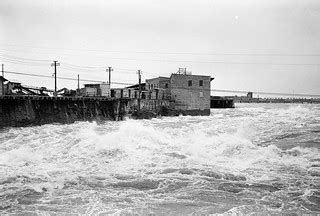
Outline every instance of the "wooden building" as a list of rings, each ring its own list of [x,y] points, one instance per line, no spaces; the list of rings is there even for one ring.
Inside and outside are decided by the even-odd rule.
[[[146,90],[148,91],[148,95],[150,99],[169,99],[171,98],[170,83],[170,78],[168,77],[159,77],[151,79],[146,79]]]
[[[106,83],[102,83],[98,84],[85,84],[83,89],[82,90],[82,95],[85,96],[95,96],[110,97],[110,85]]]
[[[0,96],[5,95],[5,86],[4,82],[9,81],[2,76],[0,76]]]

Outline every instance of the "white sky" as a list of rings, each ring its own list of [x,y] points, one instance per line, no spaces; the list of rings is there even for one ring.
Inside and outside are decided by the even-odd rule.
[[[108,76],[104,69],[84,70],[68,70],[66,63],[82,66],[115,67],[111,81],[120,82],[137,83],[136,69],[141,69],[143,79],[161,76],[167,76],[184,66],[194,74],[215,76],[211,88],[222,89],[275,92],[320,94],[320,47],[320,0],[168,0],[87,0],[70,0],[66,1],[50,0],[0,0],[0,62],[5,64],[5,70],[38,74],[51,76],[53,71],[50,60],[57,60],[62,63],[57,72],[60,76],[76,78],[79,73],[81,78],[107,81]],[[18,81],[28,85],[54,87],[53,79],[7,74],[6,77],[14,81]],[[58,80],[58,88],[67,87],[76,89],[77,81]],[[50,61],[34,61],[14,58],[41,59]],[[270,63],[268,64],[250,64],[252,63]],[[235,63],[251,63],[249,64],[233,64]]]

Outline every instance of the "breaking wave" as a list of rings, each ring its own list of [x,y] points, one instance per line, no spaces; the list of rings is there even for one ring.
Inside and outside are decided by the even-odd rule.
[[[4,129],[0,135],[0,211],[8,214],[13,213],[26,214],[30,213],[77,214],[172,214],[176,215],[195,214],[223,214],[227,215],[242,214],[297,214],[320,213],[320,167],[319,146],[320,134],[315,132],[320,128],[318,105],[248,105],[241,104],[234,110],[213,110],[210,117],[167,117],[149,120],[128,120],[120,122],[79,122],[67,125],[54,124],[34,127]]]

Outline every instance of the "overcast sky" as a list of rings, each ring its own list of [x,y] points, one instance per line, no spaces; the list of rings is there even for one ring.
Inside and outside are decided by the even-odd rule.
[[[320,0],[143,0],[70,0],[66,1],[50,0],[0,0],[0,61],[6,65],[4,70],[52,76],[53,68],[49,65],[53,59],[62,63],[57,72],[60,76],[76,78],[79,73],[80,78],[107,81],[108,76],[103,67],[111,66],[115,68],[112,75],[113,82],[137,83],[136,69],[142,69],[142,79],[160,76],[169,76],[181,67],[185,67],[194,74],[209,75],[215,78],[211,88],[221,89],[276,92],[320,94]],[[6,74],[7,78],[28,85],[54,87],[53,79]],[[58,80],[58,88],[66,87],[77,88],[77,81]]]

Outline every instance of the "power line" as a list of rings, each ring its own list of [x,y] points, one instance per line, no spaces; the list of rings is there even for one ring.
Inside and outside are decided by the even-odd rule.
[[[42,66],[46,65],[48,60],[42,59],[34,59],[22,58],[14,56],[3,54],[0,53],[2,56],[1,58],[6,60],[12,63],[25,65]],[[87,72],[89,70],[99,70],[105,68],[101,66],[81,66],[72,64],[65,62],[63,67],[68,70],[77,71]],[[214,63],[235,64],[259,64],[280,65],[315,65],[319,66],[319,64],[286,64],[280,63],[282,64],[276,63],[257,63],[229,62],[201,62],[204,63]],[[256,94],[260,94],[281,95],[292,95],[288,93],[283,93],[263,92],[255,92]],[[225,90],[221,90],[219,91],[223,92],[244,93],[248,91],[235,91]],[[304,96],[311,96],[308,94],[297,94],[295,95]],[[190,62],[195,62],[199,63],[199,61],[187,61]],[[126,70],[131,71],[131,69],[123,69],[121,70]],[[130,59],[133,60],[139,60],[137,59]],[[313,96],[319,96],[317,95],[310,95]],[[159,61],[157,60],[151,60],[154,61]]]
[[[104,70],[105,67],[84,66],[80,66],[63,62],[63,64],[61,64],[61,68],[72,71],[80,72],[78,71],[87,72],[89,71],[94,72],[94,71],[96,72]],[[46,63],[40,62],[42,63],[24,61],[11,59],[4,57],[0,57],[0,58],[5,60],[7,62],[14,64],[20,65],[37,66],[48,66],[48,64]],[[133,69],[122,69],[118,68],[117,71],[117,72],[130,74],[129,73],[128,71],[136,71]]]
[[[48,65],[48,63],[39,62],[25,61],[16,59],[12,59],[5,57],[1,57],[0,55],[0,58],[8,62],[15,64],[22,64],[27,65],[25,64],[36,66],[41,66]]]
[[[63,63],[62,67],[65,67],[71,69],[82,70],[89,71],[87,70],[96,71],[101,71],[105,70],[105,66],[83,66],[71,64],[64,62]],[[123,73],[129,73],[129,71],[137,71],[134,69],[129,69],[115,68],[117,72],[118,74],[118,72]]]
[[[37,77],[48,78],[54,79],[53,78],[52,76],[44,75],[35,74],[31,73],[27,73],[12,71],[4,71],[5,73],[12,74],[21,75]],[[57,76],[57,79],[68,80],[72,80],[76,81],[79,79],[75,78],[65,77]],[[100,83],[103,81],[99,80],[84,79],[80,79],[80,81],[92,82],[96,82]],[[136,85],[133,83],[116,82],[111,82],[112,84],[127,85]]]
[[[217,53],[189,52],[172,52],[152,51],[137,51],[109,50],[89,49],[84,49],[64,48],[43,47],[28,46],[22,45],[2,44],[0,45],[15,47],[24,47],[36,49],[40,49],[59,50],[80,51],[92,52],[96,52],[117,53],[125,53],[146,54],[159,54],[180,55],[199,55],[226,56],[262,56],[291,57],[299,57],[303,56],[308,57],[319,57],[320,55],[320,54],[295,54],[277,53],[271,54],[273,53],[264,53],[266,54],[260,53]]]
[[[7,55],[3,54],[0,53],[0,58],[5,60],[11,63],[16,64],[26,65],[37,66],[43,66],[48,65],[49,62],[47,63],[43,62],[45,61],[47,62],[47,60],[28,59],[12,56]],[[83,66],[72,64],[62,61],[61,67],[62,67],[80,70],[87,70],[85,71],[92,70],[104,70],[105,68],[105,66]],[[135,69],[129,69],[117,68],[117,71],[130,71],[134,72],[137,70]],[[10,57],[5,57],[8,56]]]
[[[89,69],[83,68],[78,68],[64,65],[60,65],[62,69],[75,72],[80,72],[84,73],[91,72],[102,72],[103,70],[104,69],[100,69],[88,68]],[[22,65],[31,66],[42,67],[46,66],[45,67],[49,66],[46,64],[37,64],[24,62],[20,62],[9,60],[7,60],[5,61],[13,64]],[[126,71],[120,70],[118,68],[117,73],[120,73],[131,74],[135,75],[131,69],[130,71],[132,71],[132,73],[131,73],[128,71]]]
[[[61,69],[62,68],[66,70],[78,72],[84,72],[82,73],[93,72],[103,72],[105,69],[105,67],[100,69],[93,69],[95,68],[89,69],[79,68],[63,65],[61,65]],[[133,72],[118,70],[116,70],[117,73],[126,74],[134,74]]]
[[[171,60],[151,59],[145,59],[125,58],[108,58],[111,59],[123,60],[138,61],[143,61],[162,62],[173,62],[192,63],[211,64],[216,64],[235,65],[269,65],[288,66],[317,66],[320,64],[318,63],[281,63],[261,62],[238,62],[218,61],[200,61],[180,60]]]
[[[73,67],[83,68],[90,69],[103,69],[106,67],[102,66],[81,66],[73,64],[68,63],[66,62],[62,62],[63,64]]]
[[[120,68],[117,67],[115,68],[114,69],[122,71],[132,71],[136,72],[136,69],[132,69]]]
[[[38,67],[42,67],[46,66],[47,68],[47,65],[43,65],[28,63],[18,62],[14,61],[6,60],[2,62],[9,63],[18,65],[33,66]]]
[[[235,65],[268,65],[287,66],[317,66],[320,64],[318,63],[282,63],[262,62],[239,62],[219,61],[202,61],[182,60],[172,60],[152,59],[144,59],[138,58],[140,59],[132,58],[107,58],[110,59],[122,60],[139,61],[143,61],[162,62],[175,62],[192,63],[211,64],[216,64]],[[100,68],[104,68],[101,66],[96,67],[92,66],[80,66],[71,64],[64,62],[66,64],[70,66],[76,67],[87,68],[85,69]],[[34,59],[33,59],[28,59],[33,61],[38,61]],[[19,61],[19,58],[18,56],[16,61]],[[40,61],[48,61],[46,60],[38,60]],[[29,60],[24,58],[23,58],[22,59],[26,60]],[[24,61],[20,60],[20,62]]]
[[[249,92],[253,92],[254,94],[271,95],[277,95],[288,96],[292,96],[292,93],[269,92],[252,91],[234,90],[233,90],[211,89],[210,91],[213,92],[234,93],[243,93],[245,94]],[[13,71],[4,71],[5,73],[12,74],[22,75],[29,76],[47,78],[53,78],[52,76],[35,74],[30,73],[26,73]],[[320,97],[320,95],[316,94],[294,93],[295,96],[310,97]],[[111,81],[112,84],[125,85],[129,86],[132,85],[136,85],[136,83],[113,82],[112,83]],[[56,77],[59,79],[63,80],[67,80],[78,81],[78,79],[77,78],[63,77]],[[102,82],[101,80],[81,79],[79,80],[81,81],[92,82],[96,82],[100,83]],[[187,89],[191,89],[189,88],[184,88]]]
[[[4,56],[8,56],[6,57],[20,60],[32,61],[41,62],[49,62],[53,60],[43,59],[32,59],[19,57],[6,54],[0,53],[0,55]]]
[[[193,63],[212,64],[216,64],[235,65],[269,65],[288,66],[317,66],[320,64],[318,63],[282,63],[262,62],[238,62],[218,61],[200,61],[180,60],[172,60],[152,59],[146,59],[126,58],[107,58],[110,59],[122,60],[139,61],[143,61],[162,62],[174,62]],[[99,67],[87,67],[85,66],[81,68],[88,68],[86,69],[93,68],[101,68]],[[82,66],[77,66],[80,67]]]

